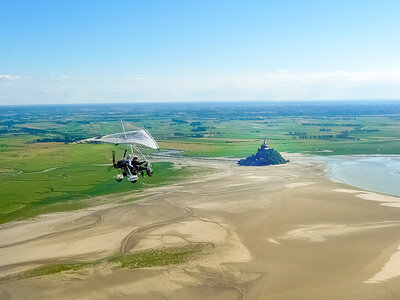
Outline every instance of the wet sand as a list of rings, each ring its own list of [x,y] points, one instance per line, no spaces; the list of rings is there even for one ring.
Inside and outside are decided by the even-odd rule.
[[[292,162],[286,165],[266,167],[240,167],[229,161],[180,159],[179,164],[211,168],[216,171],[211,175],[195,178],[169,186],[150,189],[142,193],[141,200],[122,204],[110,204],[79,211],[46,215],[30,220],[0,225],[0,299],[267,299],[400,299],[400,198],[373,193],[328,180],[324,174],[324,164],[298,155],[287,155]],[[133,269],[117,268],[106,262],[80,270],[18,280],[4,280],[10,275],[39,266],[51,264],[101,261],[116,254],[133,253],[139,250],[186,246],[194,243],[205,243],[213,246],[205,248],[201,255],[182,264]],[[129,200],[130,194],[110,196]]]

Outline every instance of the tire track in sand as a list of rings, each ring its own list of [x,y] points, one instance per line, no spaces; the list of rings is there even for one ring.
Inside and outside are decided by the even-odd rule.
[[[16,246],[27,243],[36,241],[41,239],[55,237],[63,234],[70,233],[75,231],[86,230],[94,227],[99,225],[104,219],[104,215],[102,214],[95,214],[91,216],[97,217],[95,221],[91,223],[82,225],[80,226],[74,227],[56,232],[53,232],[41,235],[30,239],[26,239],[21,241],[8,244],[4,245],[0,245],[0,249],[5,248]],[[75,221],[89,217],[87,215],[76,220]]]
[[[133,230],[124,237],[121,242],[120,250],[120,254],[125,254],[131,250],[137,243],[140,239],[140,237],[144,235],[148,232],[162,226],[168,225],[172,223],[179,222],[193,217],[194,213],[191,209],[185,206],[179,205],[169,200],[168,202],[173,206],[177,207],[185,211],[184,215],[177,217],[149,224],[144,226],[138,227]]]

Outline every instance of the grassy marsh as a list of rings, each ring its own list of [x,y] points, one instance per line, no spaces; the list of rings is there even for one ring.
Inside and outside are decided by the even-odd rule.
[[[56,274],[64,272],[76,272],[88,268],[92,268],[101,264],[107,264],[111,263],[113,268],[127,268],[131,269],[180,264],[195,259],[205,252],[203,251],[208,247],[213,246],[209,243],[191,243],[193,244],[177,247],[173,247],[143,250],[121,255],[114,256],[100,261],[76,263],[52,264],[42,266],[34,268],[15,274],[3,277],[0,281],[18,280]]]

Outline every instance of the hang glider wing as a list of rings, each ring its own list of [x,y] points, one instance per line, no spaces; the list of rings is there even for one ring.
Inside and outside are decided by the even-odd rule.
[[[150,134],[150,133],[145,130],[138,130],[134,131],[130,131],[102,136],[98,137],[90,138],[78,142],[81,143],[102,143],[123,144],[136,144],[145,146],[154,149],[159,149],[158,145],[154,138]]]

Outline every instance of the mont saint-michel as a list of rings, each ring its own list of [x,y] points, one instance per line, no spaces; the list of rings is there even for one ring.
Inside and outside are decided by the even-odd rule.
[[[290,161],[284,159],[279,152],[278,152],[272,148],[271,148],[266,144],[266,140],[264,140],[264,143],[258,148],[257,153],[246,158],[238,161],[238,164],[242,166],[256,166],[275,165],[284,164],[289,162]]]

